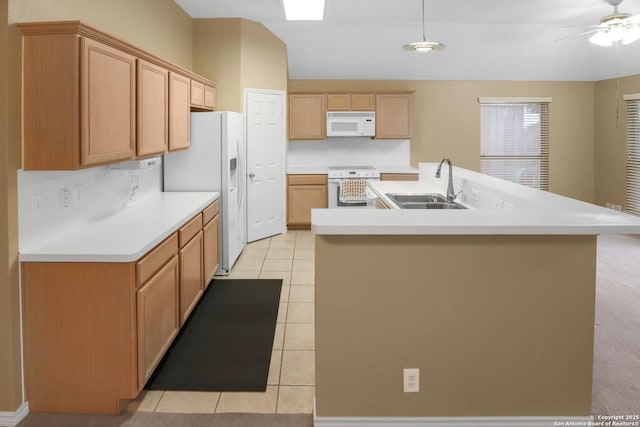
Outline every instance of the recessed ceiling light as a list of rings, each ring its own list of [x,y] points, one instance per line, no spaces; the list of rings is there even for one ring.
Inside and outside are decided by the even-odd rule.
[[[325,0],[283,0],[283,4],[285,11],[286,20],[295,20],[318,21],[323,20]]]

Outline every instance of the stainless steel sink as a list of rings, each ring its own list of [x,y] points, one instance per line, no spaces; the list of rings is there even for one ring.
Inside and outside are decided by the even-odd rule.
[[[399,205],[402,209],[467,209],[463,206],[454,202],[453,203],[443,202],[428,202],[424,203],[420,202],[406,202]]]
[[[444,195],[433,193],[387,193],[386,195],[402,209],[465,209],[467,208],[455,202],[449,203]]]
[[[404,203],[410,203],[414,202],[419,203],[442,202],[446,202],[446,197],[440,194],[434,193],[387,193],[386,195],[399,206]]]

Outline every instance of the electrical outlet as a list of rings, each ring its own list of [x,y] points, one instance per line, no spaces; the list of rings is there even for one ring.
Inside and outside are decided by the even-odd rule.
[[[619,212],[623,211],[622,210],[621,205],[615,205],[615,210]]]
[[[419,368],[404,368],[403,371],[403,392],[419,392]]]
[[[31,201],[32,203],[32,211],[35,213],[41,213],[44,207],[44,196],[41,194],[37,194],[33,196],[32,197]]]
[[[491,201],[493,210],[494,209],[502,209],[503,207],[503,200],[495,197],[492,197]]]
[[[605,206],[610,209],[612,208],[612,204],[608,202],[606,202]]]
[[[68,208],[73,206],[73,202],[74,200],[71,189],[68,187],[64,187],[59,190],[59,198],[60,208]]]
[[[478,201],[479,199],[479,194],[480,194],[479,190],[473,189],[471,191],[471,199],[475,201]]]

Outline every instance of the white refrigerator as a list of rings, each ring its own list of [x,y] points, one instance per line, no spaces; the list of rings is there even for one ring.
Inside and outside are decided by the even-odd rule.
[[[246,153],[244,141],[244,126],[242,114],[235,112],[191,112],[191,138],[190,147],[186,150],[168,153],[164,157],[164,191],[220,191],[220,267],[217,274],[223,276],[228,274],[244,248],[247,239],[246,214]]]

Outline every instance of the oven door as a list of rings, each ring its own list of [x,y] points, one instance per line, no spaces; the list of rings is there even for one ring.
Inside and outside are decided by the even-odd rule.
[[[355,201],[341,201],[340,195],[342,179],[328,178],[328,209],[339,208],[376,208],[376,198],[371,194],[370,190],[367,190],[367,196],[365,200]],[[372,180],[379,180],[375,178],[367,178],[367,181]]]

